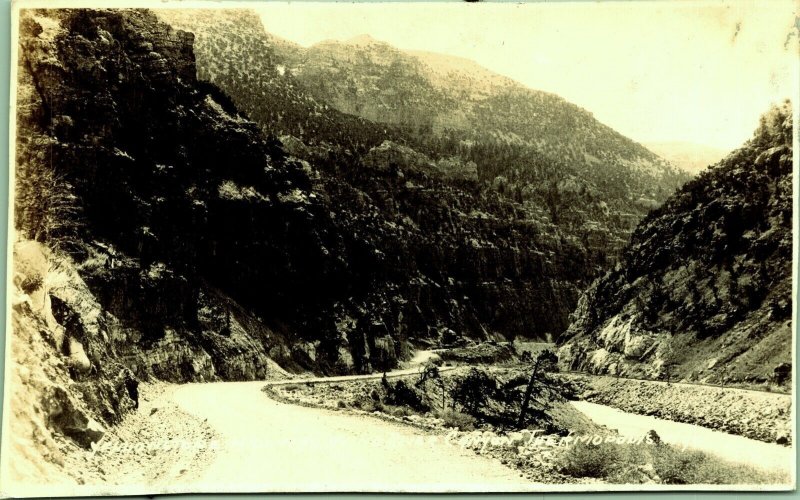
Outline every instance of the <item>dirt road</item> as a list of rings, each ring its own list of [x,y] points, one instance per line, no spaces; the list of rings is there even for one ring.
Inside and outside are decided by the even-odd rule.
[[[275,386],[297,384],[335,383],[358,380],[380,379],[385,376],[382,372],[364,375],[350,375],[322,377],[299,377],[288,379],[267,381],[262,383],[262,385],[271,385]],[[385,374],[387,379],[391,379],[420,374],[420,370],[418,366],[408,368],[393,370]],[[461,369],[463,367],[450,366],[446,367],[438,367],[440,373]]]
[[[367,417],[283,404],[269,399],[262,391],[265,382],[227,383],[182,385],[169,396],[183,411],[208,423],[218,436],[210,461],[185,484],[186,490],[201,491],[437,491],[515,491],[531,489],[533,485],[505,466],[441,440],[426,443],[425,434],[412,428]]]

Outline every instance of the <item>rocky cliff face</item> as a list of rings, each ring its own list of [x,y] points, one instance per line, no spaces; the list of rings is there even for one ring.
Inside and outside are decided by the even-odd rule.
[[[290,299],[268,285],[273,279],[287,281],[294,246],[304,247],[317,234],[308,224],[315,208],[299,202],[308,194],[309,178],[298,164],[284,161],[280,148],[265,141],[258,127],[240,117],[221,91],[196,82],[191,34],[172,30],[146,11],[25,11],[20,40],[19,148],[16,223],[23,237],[56,243],[75,260],[83,278],[105,314],[109,338],[119,349],[118,353],[136,375],[183,381],[223,377],[232,379],[263,377],[269,364],[266,340],[269,331],[251,311],[228,306],[236,300],[253,300],[253,286],[263,289],[264,309]],[[270,218],[288,228],[255,246],[254,240],[240,241],[224,235],[240,222],[242,238],[258,238],[259,232],[248,227]],[[240,262],[247,251],[251,262],[264,258],[275,266],[258,266],[263,272],[231,274],[211,261]],[[62,304],[66,318],[75,314],[72,304]],[[243,189],[254,202],[237,195]],[[253,322],[246,334],[241,324]],[[228,284],[228,293],[217,291]]]
[[[792,191],[791,110],[788,103],[767,113],[752,140],[682,188],[660,208],[648,215],[635,231],[617,267],[594,283],[582,297],[568,330],[559,338],[561,361],[569,368],[594,372],[658,378],[686,379],[722,383],[791,383],[791,333]]]
[[[14,265],[10,297],[12,334],[9,345],[6,386],[9,435],[8,450],[18,458],[10,464],[12,474],[25,478],[45,474],[55,482],[70,481],[65,474],[72,466],[65,464],[70,451],[77,447],[88,448],[102,438],[109,426],[118,423],[125,414],[138,406],[138,381],[130,370],[118,358],[106,324],[102,309],[69,261],[58,257],[41,244],[31,241],[22,241],[13,246]]]
[[[161,19],[174,27],[195,34],[194,49],[198,79],[214,83],[231,96],[239,109],[246,114],[268,134],[276,136],[293,136],[311,144],[325,142],[342,145],[353,151],[362,151],[394,136],[398,132],[388,127],[377,127],[371,122],[355,115],[347,114],[316,98],[300,84],[286,65],[286,54],[295,52],[297,45],[266,35],[255,11],[241,9],[168,9],[154,10]]]

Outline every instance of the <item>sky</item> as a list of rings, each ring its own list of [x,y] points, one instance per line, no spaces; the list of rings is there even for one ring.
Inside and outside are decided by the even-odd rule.
[[[727,150],[736,148],[752,135],[761,114],[772,104],[797,95],[798,40],[793,0],[738,0],[706,2],[684,1],[637,2],[503,3],[269,3],[258,7],[267,32],[306,46],[328,39],[344,40],[364,33],[401,49],[430,51],[470,58],[490,70],[510,77],[531,88],[553,92],[593,113],[595,118],[639,142],[689,142]]]

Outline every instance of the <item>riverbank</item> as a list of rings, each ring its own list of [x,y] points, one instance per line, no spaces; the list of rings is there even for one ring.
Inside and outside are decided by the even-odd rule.
[[[574,383],[579,399],[609,406],[626,412],[656,417],[677,422],[692,424],[769,443],[775,443],[788,446],[792,443],[791,395],[720,387],[660,382],[575,374],[561,374],[564,378]]]
[[[767,443],[694,425],[625,412],[608,406],[582,401],[575,401],[571,404],[595,422],[618,432],[621,436],[630,437],[640,436],[644,433],[655,433],[661,443],[669,444],[678,451],[685,452],[698,451],[753,470],[760,470],[766,475],[771,475],[776,483],[789,484],[794,471],[794,452],[792,448],[772,443]]]
[[[421,410],[385,397],[398,389],[374,379],[360,379],[347,381],[281,384],[269,383],[263,390],[269,397],[283,403],[329,410],[360,417],[368,417],[418,428],[427,432],[427,441],[448,443],[494,460],[517,471],[530,481],[546,484],[631,484],[647,485],[670,484],[691,484],[784,485],[789,483],[791,476],[780,467],[764,467],[736,460],[735,454],[720,455],[705,449],[692,449],[663,440],[650,428],[618,428],[605,422],[595,422],[572,402],[551,400],[546,407],[554,422],[559,423],[567,434],[530,427],[519,431],[511,427],[494,425],[457,410],[457,405],[432,405],[427,409]],[[406,388],[414,387],[414,377],[408,375],[403,378]],[[442,377],[448,379],[464,376],[452,372]],[[451,380],[446,380],[444,386],[450,391]],[[492,369],[495,375],[506,370]],[[439,392],[434,388],[434,400]]]
[[[408,401],[387,402],[387,390],[380,378],[362,378],[347,380],[334,380],[329,383],[304,383],[300,381],[288,384],[269,383],[263,388],[267,396],[279,402],[305,407],[326,409],[356,416],[373,418],[420,429],[427,434],[425,443],[444,443],[493,460],[516,471],[529,482],[545,484],[570,484],[603,483],[599,478],[578,478],[563,474],[558,470],[561,456],[566,449],[567,442],[560,436],[543,430],[514,432],[481,422],[473,417],[455,409],[450,394],[456,379],[467,373],[467,369],[463,367],[441,374],[446,393],[442,405],[441,385],[428,387],[431,406],[423,410],[413,408]],[[551,403],[551,412],[557,415],[558,425],[564,433],[571,431],[583,435],[605,435],[609,432],[598,427],[564,401]],[[420,375],[416,372],[387,377],[389,381],[402,381],[410,391]],[[504,373],[508,370],[492,369],[494,373]]]

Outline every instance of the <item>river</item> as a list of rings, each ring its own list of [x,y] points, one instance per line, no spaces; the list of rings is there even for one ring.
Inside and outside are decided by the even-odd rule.
[[[783,471],[791,474],[795,469],[795,455],[794,448],[755,440],[710,429],[695,425],[671,421],[645,415],[639,415],[626,412],[604,405],[583,401],[573,401],[572,405],[596,423],[616,430],[625,437],[640,437],[650,430],[654,430],[660,437],[662,441],[679,447],[704,451],[731,462],[746,464],[771,471]]]

